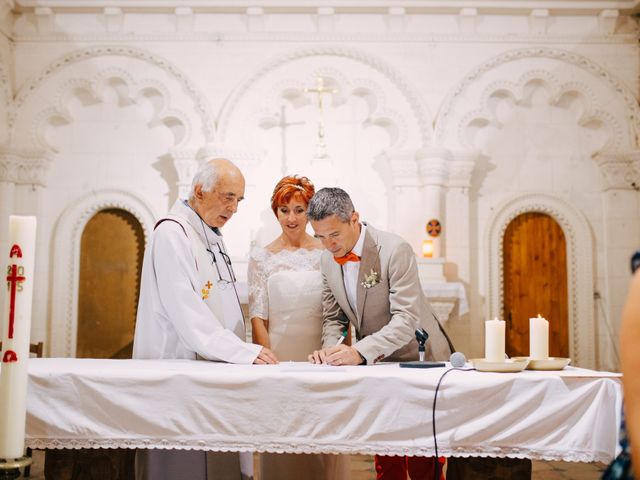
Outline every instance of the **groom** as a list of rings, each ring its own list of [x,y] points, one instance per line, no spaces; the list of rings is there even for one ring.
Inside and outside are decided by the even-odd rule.
[[[323,277],[323,348],[309,355],[309,362],[336,365],[371,365],[381,361],[418,360],[418,346],[415,336],[415,328],[422,327],[430,334],[426,347],[426,358],[432,360],[447,360],[454,349],[448,337],[431,310],[421,288],[414,253],[409,244],[396,235],[378,230],[361,221],[348,194],[340,188],[323,188],[314,195],[309,204],[307,214],[316,235],[326,249],[321,258],[321,269]],[[377,479],[406,479],[407,470],[412,479],[433,478],[433,458],[415,457],[393,457],[375,456]],[[355,328],[357,341],[351,346],[338,344],[343,332],[348,331],[350,322]]]

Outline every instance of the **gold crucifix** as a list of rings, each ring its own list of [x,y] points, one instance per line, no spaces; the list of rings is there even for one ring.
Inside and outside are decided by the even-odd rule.
[[[326,145],[324,141],[323,107],[323,94],[332,94],[337,92],[337,90],[325,87],[323,77],[318,75],[316,78],[316,88],[304,88],[305,93],[317,93],[317,104],[319,112],[318,127],[318,141],[315,158],[321,159],[327,157],[326,149]]]

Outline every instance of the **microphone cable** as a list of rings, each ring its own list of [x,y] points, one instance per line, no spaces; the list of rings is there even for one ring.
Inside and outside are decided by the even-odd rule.
[[[452,367],[447,370],[443,372],[438,380],[434,394],[434,398],[432,410],[432,425],[434,448],[435,452],[434,475],[435,480],[440,480],[440,464],[438,454],[438,450],[436,432],[436,419],[435,415],[436,411],[436,405],[438,393],[442,382],[445,376],[452,371],[458,370],[459,371],[472,371],[477,369],[473,368]]]

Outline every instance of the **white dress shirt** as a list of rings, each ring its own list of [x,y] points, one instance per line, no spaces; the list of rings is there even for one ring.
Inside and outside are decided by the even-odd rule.
[[[360,262],[349,261],[342,265],[343,275],[343,280],[348,301],[354,313],[358,316],[357,307],[357,283],[360,265]],[[359,257],[361,258],[364,244],[366,225],[361,224],[361,232],[358,240],[351,251]]]

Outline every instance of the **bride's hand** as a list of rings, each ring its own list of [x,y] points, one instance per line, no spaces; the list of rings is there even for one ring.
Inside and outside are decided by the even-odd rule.
[[[317,364],[321,364],[326,363],[325,361],[326,357],[326,353],[325,349],[321,349],[323,350],[317,350],[312,353],[313,354],[308,355],[308,361],[311,363]]]
[[[263,347],[256,358],[253,363],[256,364],[278,364],[279,362],[275,354],[271,350],[266,347]]]

